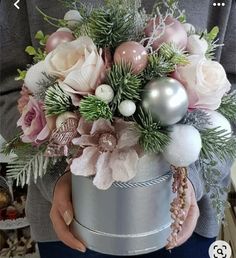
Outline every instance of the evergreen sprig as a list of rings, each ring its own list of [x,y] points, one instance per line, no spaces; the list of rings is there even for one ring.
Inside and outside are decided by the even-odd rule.
[[[55,85],[50,87],[46,90],[45,97],[44,105],[45,105],[46,114],[49,116],[54,115],[58,115],[63,113],[67,111],[73,111],[77,109],[75,108],[77,107],[73,106],[71,97],[65,93],[61,87],[57,84]]]
[[[222,98],[221,106],[219,107],[218,111],[223,115],[230,121],[234,123],[236,123],[236,90],[235,90],[230,93],[226,95]]]
[[[47,89],[51,87],[52,86],[56,85],[56,82],[57,78],[53,76],[46,74],[48,73],[43,72],[42,75],[43,73],[44,78],[37,82],[38,86],[37,92],[34,93],[35,98],[39,100],[44,101],[46,94]]]
[[[166,76],[172,72],[175,71],[177,65],[186,65],[188,62],[186,54],[177,48],[172,44],[164,43],[160,48],[158,52],[153,53],[149,55],[148,65],[144,71],[142,76],[143,76],[145,82],[149,81],[155,78],[162,77]]]
[[[219,33],[219,28],[220,27],[216,26],[212,28],[210,32],[204,31],[203,33],[202,31],[201,37],[202,37],[206,40],[208,44],[208,48],[206,53],[206,57],[209,59],[213,59],[215,54],[216,49],[221,46],[223,46],[223,44],[217,44],[218,40],[217,41],[217,37]]]
[[[80,114],[88,121],[94,121],[100,119],[98,118],[103,118],[109,120],[111,120],[113,115],[112,114],[111,110],[108,104],[99,99],[95,96],[91,95],[80,101]]]
[[[141,88],[142,84],[141,79],[139,76],[132,73],[132,69],[130,65],[125,65],[127,64],[119,63],[121,64],[117,64],[113,65],[107,76],[107,83],[113,88],[115,95],[112,102],[112,109],[115,110],[118,106],[122,100],[126,100],[127,99],[135,101],[140,100],[140,96]]]
[[[143,151],[156,153],[163,152],[165,148],[168,144],[170,140],[169,133],[167,129],[162,127],[159,123],[153,122],[152,116],[151,116],[150,112],[145,112],[141,107],[139,110],[138,118],[136,121],[140,135],[139,143],[144,150]]]
[[[124,10],[119,8],[118,9],[112,8],[100,8],[98,9],[94,9],[91,14],[87,19],[84,25],[82,32],[86,32],[87,35],[92,38],[96,45],[101,48],[110,47],[114,49],[117,46],[122,42],[127,41],[130,37],[131,32],[133,28],[133,15]]]
[[[188,111],[184,117],[181,121],[180,123],[194,126],[195,128],[199,130],[199,131],[204,129],[206,126],[211,124],[210,121],[210,117],[207,113],[202,110],[198,109],[196,109],[190,112]]]
[[[226,161],[229,159],[235,159],[236,157],[236,138],[235,136],[231,136],[231,133],[229,133],[225,130],[221,130],[218,126],[217,128],[209,129],[205,129],[201,131],[200,130],[202,141],[202,148],[200,157],[205,160],[215,160],[215,158],[217,158],[221,161]]]

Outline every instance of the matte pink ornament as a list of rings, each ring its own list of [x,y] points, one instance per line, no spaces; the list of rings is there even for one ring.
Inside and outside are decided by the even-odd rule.
[[[132,68],[134,74],[139,74],[146,68],[148,61],[148,55],[146,49],[140,43],[132,41],[128,41],[130,42],[125,42],[120,45],[115,51],[114,57],[114,61],[115,63],[119,63],[123,62],[129,64],[131,64]]]
[[[46,47],[45,49],[47,53],[48,53],[55,49],[59,44],[72,41],[76,39],[75,38],[72,34],[72,33],[65,31],[57,31],[55,32],[49,36],[48,41],[47,39]]]
[[[166,28],[164,33],[161,37],[154,41],[152,45],[153,50],[155,50],[159,48],[163,43],[173,43],[179,48],[185,50],[187,45],[187,38],[188,40],[187,33],[182,24],[176,19],[169,16],[168,16],[165,21]],[[144,31],[146,36],[149,37],[152,35],[154,27],[157,27],[160,22],[160,18],[156,18],[156,20],[152,19],[148,22],[147,26]],[[157,34],[164,32],[161,28],[157,30]]]

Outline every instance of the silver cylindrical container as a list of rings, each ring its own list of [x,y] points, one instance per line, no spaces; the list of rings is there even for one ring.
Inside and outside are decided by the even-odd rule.
[[[79,176],[72,176],[72,195],[75,219],[72,224],[72,229],[75,235],[84,242],[87,248],[104,254],[128,256],[142,254],[152,252],[162,248],[166,245],[170,232],[171,219],[170,214],[170,205],[172,198],[171,187],[172,177],[169,171],[169,165],[163,161],[162,157],[153,155],[146,155],[140,159],[138,169],[137,176],[132,180],[127,183],[114,183],[108,190],[104,191],[97,189],[93,184],[91,179]]]

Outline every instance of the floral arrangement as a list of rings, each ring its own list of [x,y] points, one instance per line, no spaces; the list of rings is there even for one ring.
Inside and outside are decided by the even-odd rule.
[[[141,0],[107,0],[105,5],[96,7],[84,5],[78,1],[63,1],[70,10],[65,15],[64,19],[53,18],[40,11],[46,21],[57,27],[57,31],[50,35],[44,35],[41,30],[35,35],[41,46],[37,49],[29,45],[25,51],[33,57],[33,64],[25,71],[18,70],[20,76],[16,79],[23,79],[24,83],[18,105],[21,116],[17,124],[21,132],[5,146],[5,152],[14,151],[19,157],[9,165],[8,175],[17,179],[22,185],[29,183],[32,171],[35,179],[43,176],[52,165],[60,159],[66,160],[72,173],[93,178],[94,185],[100,189],[108,189],[114,181],[126,182],[135,177],[137,170],[137,162],[144,153],[150,152],[162,155],[172,166],[174,177],[173,190],[178,193],[172,204],[172,210],[174,217],[172,242],[181,227],[185,197],[184,192],[187,186],[187,167],[194,162],[199,162],[206,187],[219,218],[222,216],[224,204],[219,198],[228,189],[222,189],[217,184],[217,178],[220,174],[216,167],[217,163],[236,157],[236,140],[232,133],[229,121],[236,122],[236,91],[229,93],[231,86],[224,69],[214,58],[215,49],[220,46],[217,42],[218,28],[214,27],[211,31],[197,31],[193,25],[186,22],[185,13],[179,9],[176,1],[170,0],[157,3],[150,16],[141,7]]]

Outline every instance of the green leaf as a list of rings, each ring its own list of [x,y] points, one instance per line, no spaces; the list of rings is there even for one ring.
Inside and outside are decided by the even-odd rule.
[[[219,33],[219,27],[217,26],[213,27],[212,29],[208,34],[209,41],[210,39],[211,41],[215,40],[217,36]]]
[[[17,69],[18,75],[19,76],[15,77],[16,82],[17,81],[20,80],[24,80],[27,72],[28,71],[24,70]]]
[[[28,46],[27,48],[26,46],[25,52],[32,56],[36,54],[37,53],[34,47],[30,46]]]
[[[44,34],[41,30],[37,32],[35,36],[35,39],[41,40],[44,39]]]

